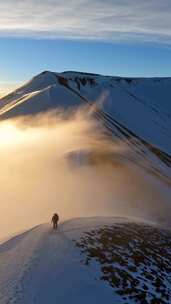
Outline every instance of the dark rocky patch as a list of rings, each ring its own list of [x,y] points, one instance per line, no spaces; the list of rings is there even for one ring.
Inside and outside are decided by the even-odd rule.
[[[67,78],[66,78],[59,76],[57,77],[59,84],[60,84],[66,87],[68,87],[68,82]]]
[[[159,304],[167,304],[171,303],[171,232],[163,229],[148,225],[132,223],[127,223],[123,224],[115,224],[112,226],[106,226],[86,232],[76,244],[80,249],[83,256],[83,263],[90,266],[93,261],[95,261],[99,264],[101,271],[101,276],[98,278],[108,283],[120,297],[129,303]]]

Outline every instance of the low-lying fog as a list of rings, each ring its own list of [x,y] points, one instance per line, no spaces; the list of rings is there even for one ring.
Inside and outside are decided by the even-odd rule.
[[[168,215],[171,210],[171,204],[159,182],[147,177],[135,167],[123,160],[129,151],[124,143],[120,141],[111,141],[105,134],[102,127],[91,116],[83,114],[88,110],[84,108],[76,113],[64,114],[50,113],[38,116],[34,118],[2,121],[0,125],[0,167],[1,171],[0,178],[0,238],[43,222],[50,222],[52,213],[58,212],[62,220],[71,217],[102,215],[114,215],[142,217],[146,219],[159,220],[168,220]]]

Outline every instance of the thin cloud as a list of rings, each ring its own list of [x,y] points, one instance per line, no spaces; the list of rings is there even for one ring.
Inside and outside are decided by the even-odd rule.
[[[105,2],[101,0],[70,0],[65,1],[57,0],[6,0],[0,2],[0,36],[22,36],[40,38],[59,38],[82,39],[92,39],[112,41],[119,40],[127,40],[152,41],[166,43],[171,43],[171,4],[170,0],[120,0],[106,0]]]

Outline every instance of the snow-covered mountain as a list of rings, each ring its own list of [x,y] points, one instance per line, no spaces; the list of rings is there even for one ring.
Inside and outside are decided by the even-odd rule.
[[[102,99],[105,99],[101,106],[103,110],[118,122],[131,131],[136,133],[136,135],[160,148],[166,152],[171,154],[171,105],[170,101],[171,95],[171,78],[153,78],[149,79],[137,78],[127,78],[113,77],[73,72],[56,73],[50,72],[43,72],[15,91],[2,99],[0,103],[1,115],[4,117],[9,117],[26,114],[33,114],[53,108],[61,106],[66,107],[77,105],[87,102],[91,103],[98,102]]]
[[[171,251],[171,236],[170,231],[165,230],[148,223],[138,223],[130,219],[118,218],[111,217],[107,218],[85,218],[75,219],[62,223],[59,227],[59,231],[54,231],[47,225],[41,225],[14,237],[6,242],[0,245],[0,303],[5,304],[9,303],[26,304],[35,303],[33,304],[80,303],[141,303],[154,304],[161,303],[165,304],[171,302],[171,279],[170,275]]]
[[[150,172],[165,180],[170,186],[171,170],[171,105],[170,101],[171,97],[171,78],[128,78],[104,76],[100,75],[76,72],[69,72],[57,73],[45,71],[32,79],[27,83],[15,91],[0,100],[0,115],[1,119],[14,117],[24,115],[35,114],[57,108],[61,107],[65,109],[72,107],[76,107],[87,104],[88,106],[95,105],[94,112],[94,116],[104,124],[113,137],[117,136],[123,140],[133,152],[134,156],[129,156],[130,161],[137,163]]]
[[[47,225],[41,225],[2,242],[0,246],[0,304],[20,304],[93,303],[114,303],[167,304],[171,303],[171,281],[170,277],[171,269],[171,232],[152,223],[129,218],[99,217],[97,218],[84,218],[69,220],[60,224],[58,232],[54,231]],[[104,127],[105,135],[112,140],[118,139],[124,142],[127,153],[123,155],[122,164],[126,161],[150,174],[150,178],[145,174],[148,182],[154,176],[160,180],[156,184],[167,192],[171,184],[171,78],[126,78],[105,76],[93,74],[74,72],[57,73],[45,71],[12,93],[0,99],[0,120],[27,115],[33,115],[58,108],[67,109],[72,108],[76,109],[81,106],[87,105],[94,118],[101,122]],[[74,160],[75,152],[71,151],[65,155],[68,159]],[[87,156],[85,151],[81,151],[79,160]],[[93,157],[94,151],[88,151],[88,156]],[[100,157],[104,160],[104,154]]]

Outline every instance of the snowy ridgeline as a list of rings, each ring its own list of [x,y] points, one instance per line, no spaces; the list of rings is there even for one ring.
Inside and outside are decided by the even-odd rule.
[[[171,105],[170,101],[171,95],[171,78],[126,78],[105,76],[93,74],[74,72],[57,73],[45,71],[32,79],[27,83],[15,91],[0,100],[0,119],[11,118],[26,115],[33,115],[56,109],[60,109],[67,110],[71,108],[77,109],[81,106],[87,106],[93,113],[93,117],[102,123],[107,131],[112,137],[121,139],[131,153],[126,157],[126,161],[130,161],[147,172],[160,178],[170,187],[171,183]],[[81,154],[75,150],[75,159],[79,154],[79,159],[84,152]],[[71,160],[71,153],[69,157]]]
[[[25,304],[36,303],[34,304],[79,303],[142,303],[152,304],[163,303],[171,303],[171,279],[170,275],[171,271],[171,234],[168,230],[163,230],[153,224],[134,221],[130,219],[118,218],[100,218],[88,218],[68,220],[60,225],[58,231],[53,231],[49,225],[41,225],[14,237],[0,246],[0,303],[5,304],[10,303]]]
[[[138,223],[118,218],[90,218],[70,220],[61,224],[58,232],[54,232],[48,225],[41,225],[8,240],[0,245],[0,304],[20,304],[93,303],[121,303],[166,304],[171,303],[171,281],[170,277],[171,269],[171,236],[169,231],[158,228],[151,224]],[[103,76],[83,73],[71,72],[60,73],[43,72],[17,90],[0,100],[0,119],[16,117],[23,115],[35,114],[61,107],[65,109],[73,107],[98,105],[94,108],[94,117],[101,121],[112,136],[119,138],[128,146],[129,152],[126,156],[126,160],[130,161],[166,182],[167,186],[171,184],[171,106],[170,102],[171,94],[171,78],[135,79]],[[74,150],[65,156],[71,164],[75,159],[77,163],[94,162],[94,155],[91,150],[87,152]]]
[[[83,73],[73,72],[55,73],[46,71],[36,76],[30,81],[12,93],[0,100],[0,115],[2,118],[30,114],[34,114],[60,107],[66,109],[69,107],[97,103],[100,108],[103,112],[100,117],[104,119],[108,127],[112,128],[112,119],[131,131],[144,140],[165,152],[171,155],[171,105],[170,101],[171,97],[171,78],[153,78],[149,79],[137,78],[125,78],[105,76]],[[104,113],[108,114],[110,117],[106,116]]]

